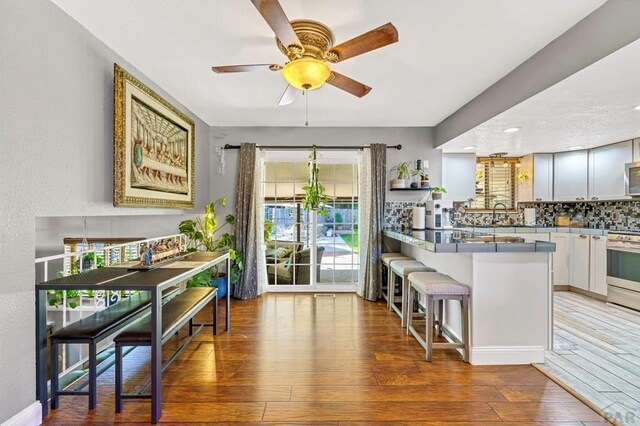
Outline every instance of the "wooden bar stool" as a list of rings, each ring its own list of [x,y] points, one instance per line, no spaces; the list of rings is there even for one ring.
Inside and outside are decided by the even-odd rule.
[[[395,288],[391,282],[392,276],[390,268],[390,263],[395,260],[407,260],[411,258],[401,253],[393,252],[388,253],[383,253],[381,256],[381,260],[383,268],[383,271],[386,271],[386,288],[383,287],[382,294],[383,298],[387,301],[387,308],[390,309],[389,304],[389,288]]]
[[[407,295],[408,293],[408,275],[417,272],[434,272],[435,270],[416,260],[396,260],[391,263],[392,286],[389,294],[394,294],[394,297],[390,299],[389,303],[392,310],[393,310],[401,317],[401,326],[406,328],[408,313]],[[400,288],[401,292],[401,310],[395,304],[395,283],[396,285],[395,274],[401,278],[401,284]]]
[[[407,334],[411,333],[426,351],[426,361],[432,362],[432,348],[463,348],[463,360],[469,363],[469,306],[468,302],[469,294],[469,288],[446,275],[432,272],[416,272],[409,275],[408,280],[410,285],[407,303],[411,312],[408,316],[407,323]],[[433,343],[434,313],[434,301],[439,301],[438,318],[438,335],[442,337],[443,313],[444,300],[460,300],[462,312],[463,343]],[[423,295],[426,299],[425,311],[426,329],[426,342],[412,325],[414,315],[413,308],[415,294]]]

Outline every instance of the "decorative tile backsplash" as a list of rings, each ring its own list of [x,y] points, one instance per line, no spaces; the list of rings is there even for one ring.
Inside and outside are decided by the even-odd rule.
[[[568,213],[569,216],[582,215],[586,221],[585,227],[600,229],[640,229],[640,201],[610,201],[573,203],[535,203],[519,203],[518,213],[511,213],[497,212],[496,219],[500,225],[518,226],[524,224],[524,208],[536,208],[536,226],[554,227],[556,215],[562,212]],[[385,202],[385,227],[399,227],[408,228],[412,227],[412,207],[425,204],[415,202]],[[483,213],[469,212],[464,209],[464,203],[454,203],[453,227],[478,226],[492,226],[492,213]]]

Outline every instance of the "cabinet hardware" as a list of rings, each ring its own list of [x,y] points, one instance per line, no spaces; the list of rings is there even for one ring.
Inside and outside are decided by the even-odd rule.
[[[593,239],[598,240],[601,238],[598,236],[592,236]]]
[[[600,198],[596,197],[592,197],[591,200],[597,200]]]
[[[542,199],[540,198],[536,198],[536,201],[542,201]]]
[[[585,235],[581,234],[580,237],[581,238],[588,238],[587,235]]]

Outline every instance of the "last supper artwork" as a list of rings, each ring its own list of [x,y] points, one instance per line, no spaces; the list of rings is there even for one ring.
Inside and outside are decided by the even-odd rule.
[[[132,75],[116,64],[114,64],[114,207],[153,207],[187,209],[193,208],[195,197],[195,129],[194,121],[180,110]]]
[[[132,156],[131,179],[131,187],[136,188],[141,188],[180,194],[187,194],[189,181],[188,176],[187,158],[188,134],[187,130],[158,113],[133,96],[132,101],[132,118],[130,139]]]

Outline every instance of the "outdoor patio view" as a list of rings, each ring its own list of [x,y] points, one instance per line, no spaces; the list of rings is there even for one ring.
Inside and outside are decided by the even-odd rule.
[[[309,286],[313,284],[312,256],[316,256],[316,284],[353,284],[357,282],[359,266],[358,209],[357,162],[344,164],[320,164],[319,169],[319,177],[329,197],[329,203],[326,207],[328,215],[324,217],[313,212],[304,211],[302,207],[303,189],[308,178],[307,162],[266,162],[265,167],[265,188],[264,217],[270,231],[266,244],[266,256],[268,271],[269,285],[304,285]]]

